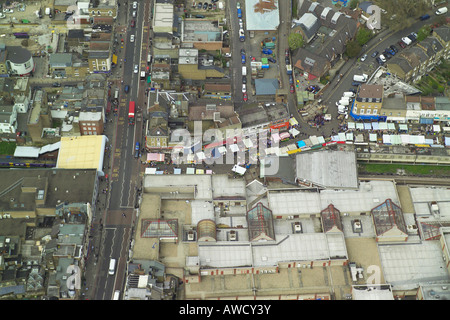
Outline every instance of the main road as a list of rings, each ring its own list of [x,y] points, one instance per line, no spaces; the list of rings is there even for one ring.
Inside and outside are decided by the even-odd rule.
[[[120,8],[120,14],[126,14],[126,32],[122,37],[124,41],[123,46],[124,51],[122,68],[121,95],[116,124],[115,141],[111,141],[111,145],[113,157],[107,203],[107,208],[104,218],[104,225],[97,272],[97,281],[95,289],[95,300],[111,300],[115,290],[123,292],[130,242],[132,238],[134,219],[134,212],[137,190],[140,186],[140,178],[141,162],[135,156],[135,146],[138,141],[142,149],[143,135],[143,119],[142,114],[145,97],[146,82],[140,80],[140,71],[145,69],[148,49],[149,35],[150,0],[139,1],[137,10],[132,8],[132,1],[122,4]],[[130,101],[134,101],[136,105],[134,124],[129,124],[128,117],[128,107]],[[110,259],[117,259],[115,274],[109,276],[108,271]],[[124,88],[127,84],[130,88],[129,92],[125,93]],[[135,27],[131,27],[131,19],[135,19]],[[135,65],[138,65],[138,73],[134,72]],[[132,11],[136,11],[136,17],[132,17]],[[134,42],[130,41],[133,34]]]

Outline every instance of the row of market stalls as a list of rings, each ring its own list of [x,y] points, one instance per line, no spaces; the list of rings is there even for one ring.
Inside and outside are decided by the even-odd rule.
[[[382,130],[397,131],[401,131],[408,132],[409,130],[408,124],[397,124],[389,122],[369,122],[365,123],[357,122],[358,123],[352,122],[347,123],[349,130],[376,130],[374,131]],[[438,124],[434,124],[430,128],[432,132],[440,133],[441,132],[450,132],[450,127],[442,127]]]
[[[145,174],[157,175],[160,174],[174,174],[179,175],[183,173],[181,168],[173,168],[173,172],[162,171],[152,167],[150,168],[146,168],[145,170]],[[186,170],[185,174],[193,175],[196,174],[213,174],[213,170],[208,170],[192,168],[186,168]]]

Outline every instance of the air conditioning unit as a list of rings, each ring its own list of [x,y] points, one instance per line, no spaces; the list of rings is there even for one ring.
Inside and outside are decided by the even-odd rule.
[[[194,241],[194,233],[191,231],[189,231],[187,236],[187,240],[190,241]]]
[[[229,237],[230,241],[236,241],[237,239],[237,235],[235,231],[230,231]]]
[[[294,218],[294,216],[288,216],[288,220],[293,220]]]

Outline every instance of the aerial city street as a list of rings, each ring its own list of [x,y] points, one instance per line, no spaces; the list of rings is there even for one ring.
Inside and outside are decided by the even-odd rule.
[[[450,296],[450,22],[447,0],[207,0],[36,0],[0,1],[0,175],[0,300],[448,300]],[[264,302],[251,313],[275,314]],[[189,314],[188,306],[175,312]]]

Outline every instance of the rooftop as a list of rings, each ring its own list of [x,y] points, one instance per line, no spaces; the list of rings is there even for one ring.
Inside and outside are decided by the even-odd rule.
[[[342,151],[335,151],[328,150],[324,151],[300,153],[296,156],[296,178],[301,181],[306,181],[325,188],[358,188],[358,184],[356,164],[356,155],[354,152]]]
[[[255,31],[260,30],[277,30],[280,23],[279,7],[278,0],[267,0],[263,1],[259,0],[245,0],[245,7],[246,29]]]

